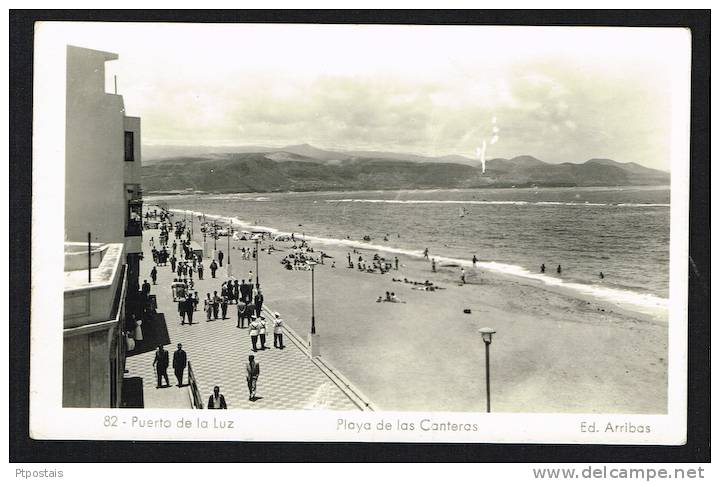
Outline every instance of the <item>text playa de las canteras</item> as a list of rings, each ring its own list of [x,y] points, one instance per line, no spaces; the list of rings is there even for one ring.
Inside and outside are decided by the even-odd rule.
[[[409,420],[401,419],[373,421],[374,422],[367,421],[363,422],[350,420],[345,418],[338,418],[336,424],[336,431],[359,433],[382,432],[476,432],[480,429],[477,423],[470,423],[454,422],[443,420],[437,420],[429,418],[413,419]]]

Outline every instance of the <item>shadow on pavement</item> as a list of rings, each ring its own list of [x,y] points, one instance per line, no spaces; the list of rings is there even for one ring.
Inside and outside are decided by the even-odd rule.
[[[144,408],[143,383],[143,377],[130,377],[128,378],[124,378],[122,388],[121,398],[122,396],[121,408]]]
[[[156,313],[151,322],[142,324],[143,332],[143,340],[139,342],[136,341],[136,345],[135,350],[127,353],[127,357],[131,357],[152,351],[156,349],[158,345],[168,345],[170,340],[164,313]]]

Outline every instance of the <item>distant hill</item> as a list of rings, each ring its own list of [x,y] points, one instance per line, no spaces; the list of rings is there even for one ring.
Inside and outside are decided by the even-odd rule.
[[[189,153],[143,163],[143,187],[147,192],[192,190],[210,192],[258,192],[336,190],[461,188],[541,186],[592,186],[659,185],[669,184],[669,174],[632,163],[621,163],[605,159],[593,159],[581,164],[568,163],[549,164],[530,156],[521,156],[510,159],[491,159],[487,161],[485,174],[475,160],[458,156],[446,156],[438,158],[371,151],[328,151],[304,144],[282,148],[256,148],[259,152],[221,152]]]

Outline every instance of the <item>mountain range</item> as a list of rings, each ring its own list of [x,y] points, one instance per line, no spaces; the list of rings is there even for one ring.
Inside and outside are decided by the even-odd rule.
[[[447,188],[597,186],[646,185],[669,185],[669,173],[645,167],[633,162],[622,163],[607,159],[592,159],[582,163],[551,164],[527,155],[507,159],[499,158],[487,160],[484,174],[479,160],[457,155],[434,157],[392,152],[325,150],[306,144],[278,148],[257,146],[143,146],[143,186],[146,192],[184,191],[189,190],[209,192],[267,192],[288,191],[416,189]]]

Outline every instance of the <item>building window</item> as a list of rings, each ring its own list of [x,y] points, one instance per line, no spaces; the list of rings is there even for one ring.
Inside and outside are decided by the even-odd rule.
[[[134,161],[134,132],[130,131],[125,131],[124,136],[124,161]]]

